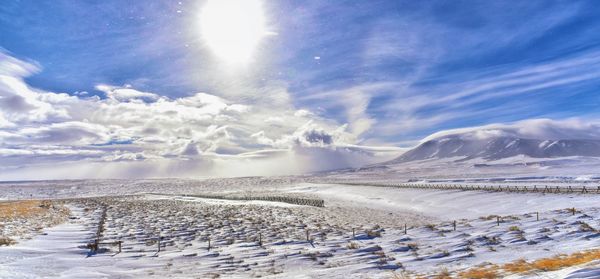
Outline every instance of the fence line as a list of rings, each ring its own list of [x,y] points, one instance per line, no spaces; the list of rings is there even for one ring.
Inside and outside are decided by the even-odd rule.
[[[210,199],[233,200],[251,201],[254,200],[262,201],[279,202],[291,204],[311,206],[318,207],[324,207],[324,200],[316,198],[297,197],[281,196],[233,196],[227,195],[205,194],[173,194],[151,193],[147,194],[160,195],[178,196],[187,197],[193,197]]]
[[[355,186],[365,186],[386,187],[395,188],[418,189],[432,189],[451,190],[474,191],[505,192],[537,193],[569,194],[573,193],[588,194],[600,194],[600,186],[595,187],[589,186],[574,187],[569,185],[568,187],[561,187],[557,186],[553,188],[546,186],[542,189],[540,185],[533,185],[533,189],[527,186],[514,186],[506,185],[506,188],[502,188],[502,185],[482,185],[452,184],[409,183],[372,182],[356,182],[335,181],[327,183],[330,183]]]

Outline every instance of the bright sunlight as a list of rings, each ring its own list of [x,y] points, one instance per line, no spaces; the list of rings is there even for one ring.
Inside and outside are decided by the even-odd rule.
[[[209,0],[201,11],[201,30],[203,38],[212,51],[220,58],[230,63],[239,64],[244,64],[250,61],[256,48],[260,41],[267,33],[265,29],[265,20],[261,0]]]

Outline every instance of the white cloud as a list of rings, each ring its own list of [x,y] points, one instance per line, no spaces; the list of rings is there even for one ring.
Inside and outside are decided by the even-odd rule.
[[[238,103],[207,93],[198,93],[185,97],[172,99],[149,92],[140,91],[130,86],[97,85],[96,89],[105,92],[106,98],[90,97],[86,94],[69,95],[31,88],[23,78],[40,70],[38,65],[18,60],[3,54],[6,59],[0,62],[0,145],[1,179],[109,177],[220,176],[292,174],[372,163],[382,150],[362,150],[356,145],[356,136],[347,131],[349,127],[321,117],[305,109],[297,109],[292,105],[288,92],[279,85],[271,85],[263,90],[271,93],[248,99],[246,103]],[[364,105],[356,114],[355,119],[363,118]]]
[[[566,139],[589,139],[600,140],[600,122],[587,122],[577,118],[572,118],[563,120],[539,119],[532,119],[510,123],[500,124],[492,124],[483,126],[455,129],[447,130],[438,132],[431,135],[422,140],[423,142],[432,139],[449,135],[460,134],[480,138],[484,138],[498,135],[522,138],[533,139],[563,140]]]
[[[9,123],[15,123],[34,121],[62,120],[71,118],[68,113],[64,108],[52,106],[54,100],[65,98],[65,96],[48,92],[38,92],[30,87],[25,83],[24,78],[39,71],[39,67],[33,64],[15,59],[0,51],[0,124],[4,122],[4,126],[11,125]]]
[[[117,87],[108,85],[100,84],[95,87],[96,89],[105,93],[107,98],[122,102],[126,102],[135,100],[146,101],[152,102],[157,100],[161,97],[153,93],[144,92],[133,89],[128,85],[121,87]]]

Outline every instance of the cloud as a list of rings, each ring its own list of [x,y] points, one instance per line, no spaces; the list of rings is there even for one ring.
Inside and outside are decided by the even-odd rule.
[[[437,132],[423,139],[422,142],[441,137],[452,135],[459,135],[483,138],[494,136],[505,136],[530,139],[554,140],[577,139],[587,139],[600,140],[600,122],[594,122],[584,121],[578,118],[571,118],[562,120],[542,119],[531,119],[509,123],[492,124],[488,125],[448,130]]]
[[[156,101],[160,98],[157,94],[139,91],[131,88],[131,86],[127,85],[123,87],[118,87],[107,85],[101,84],[95,86],[95,89],[104,92],[108,98],[121,102],[126,102],[134,100],[138,100],[150,102]]]
[[[70,116],[66,110],[60,107],[54,107],[52,104],[53,101],[69,97],[64,95],[47,92],[40,93],[30,87],[25,83],[24,78],[38,72],[40,69],[38,65],[16,59],[1,51],[0,48],[0,125],[5,127],[15,125],[22,122],[54,120],[60,120],[69,119]]]
[[[333,142],[332,136],[322,130],[311,130],[303,133],[301,138],[300,136],[301,142],[305,143],[323,145],[331,145]]]
[[[4,106],[0,113],[0,179],[113,177],[232,176],[246,175],[293,174],[367,164],[379,159],[378,155],[387,151],[372,149],[360,150],[354,135],[346,130],[348,126],[320,116],[306,109],[298,109],[293,105],[286,90],[279,85],[271,85],[265,90],[275,94],[262,96],[244,103],[235,102],[207,93],[197,93],[177,98],[171,98],[136,89],[132,86],[97,85],[96,89],[105,93],[104,97],[75,94],[54,93],[30,87],[24,80],[25,76],[33,74],[41,68],[33,63],[23,62],[4,54],[6,58],[0,65],[0,106]]]

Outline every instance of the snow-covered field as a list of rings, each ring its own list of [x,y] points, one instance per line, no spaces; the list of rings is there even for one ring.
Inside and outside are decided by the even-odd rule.
[[[0,278],[138,278],[142,277],[205,278],[217,277],[228,278],[266,277],[273,278],[411,278],[421,276],[433,278],[447,274],[459,278],[463,272],[479,266],[500,265],[522,259],[532,260],[600,248],[600,194],[550,194],[395,188],[317,183],[315,178],[281,178],[273,179],[247,178],[198,181],[188,180],[155,180],[133,181],[108,180],[1,183],[0,199],[7,200],[36,198],[59,199],[70,209],[71,217],[62,224],[46,228],[31,240],[24,239],[13,245],[0,247]],[[324,199],[326,207],[316,207],[269,201],[212,199],[186,196],[206,193],[266,195],[273,194]],[[513,278],[600,278],[600,258],[587,263],[549,272],[534,271],[521,274],[498,273]],[[87,246],[99,236],[101,244],[98,253],[91,253]],[[116,244],[117,240],[122,242],[121,253]]]

